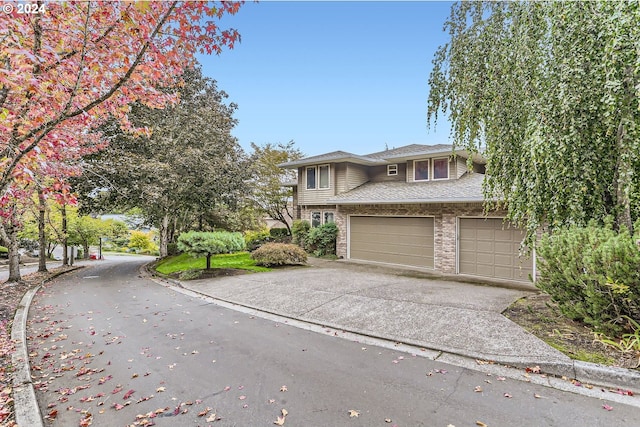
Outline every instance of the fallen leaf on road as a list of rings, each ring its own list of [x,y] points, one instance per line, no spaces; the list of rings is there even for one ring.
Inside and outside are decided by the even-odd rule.
[[[538,373],[538,375],[541,371],[541,370],[539,366],[535,366],[533,367],[526,367],[526,372],[531,373]]]
[[[481,392],[483,391],[481,386],[476,386],[474,389],[475,392]]]
[[[511,397],[513,396],[508,393],[504,393],[504,397],[509,398],[513,398]]]
[[[111,394],[115,394],[121,392],[123,388],[121,386],[117,386],[111,393]]]
[[[360,414],[360,412],[355,410],[349,410],[349,417],[358,417]]]
[[[390,423],[393,421],[391,419],[387,418],[383,421],[385,421],[385,423]]]
[[[602,408],[608,411],[612,411],[613,409],[613,407],[607,404],[603,404]]]
[[[619,388],[616,390],[611,389],[608,391],[615,393],[623,395],[632,396],[634,396],[634,393],[630,390],[624,390]]]
[[[242,395],[237,399],[241,400],[245,400],[246,398],[246,396],[244,395]]]
[[[198,413],[197,416],[200,417],[206,416],[212,409],[213,408],[208,407]]]
[[[282,415],[277,417],[277,420],[275,421],[274,422],[275,425],[279,425],[280,426],[284,425],[285,420],[287,415],[288,415],[288,411],[286,409],[282,409],[281,411]]]
[[[127,391],[123,397],[123,400],[126,400],[130,398],[135,392],[135,391],[131,389],[132,390]]]
[[[487,424],[483,423],[485,422],[480,421],[476,421],[476,425],[480,426],[481,427],[488,427]]]
[[[205,419],[206,422],[214,422],[220,418],[217,418],[216,413],[214,413]]]
[[[163,392],[167,389],[163,386],[159,387],[156,390],[156,392]]]
[[[281,386],[280,391],[283,392],[287,392],[288,390],[286,385],[282,385],[284,386]]]
[[[546,399],[546,398],[538,394],[534,394],[534,398],[539,399]]]

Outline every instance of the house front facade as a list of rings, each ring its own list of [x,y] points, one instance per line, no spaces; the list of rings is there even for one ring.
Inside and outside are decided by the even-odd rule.
[[[529,281],[534,269],[532,257],[519,257],[521,242],[525,234],[504,220],[505,212],[484,213],[482,189],[485,159],[477,154],[468,162],[470,154],[463,150],[453,150],[452,145],[422,145],[415,144],[364,155],[337,151],[284,163],[281,167],[297,170],[296,202],[299,218],[308,221],[315,227],[328,222],[335,222],[339,229],[337,244],[337,255],[344,259],[405,266],[442,273],[521,282]]]

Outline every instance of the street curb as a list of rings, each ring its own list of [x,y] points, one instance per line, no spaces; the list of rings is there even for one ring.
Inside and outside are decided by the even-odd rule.
[[[12,355],[12,362],[15,368],[15,375],[13,381],[13,392],[15,416],[17,425],[22,426],[43,427],[43,423],[35,394],[31,376],[27,349],[26,336],[26,324],[29,307],[33,298],[42,285],[39,285],[25,293],[19,305],[15,315],[11,333],[11,337],[17,347]]]
[[[13,389],[14,409],[17,426],[44,427],[44,426],[31,378],[27,344],[26,330],[28,313],[33,298],[43,285],[61,275],[83,268],[83,266],[78,266],[71,269],[56,273],[41,282],[41,284],[27,291],[21,300],[16,310],[11,330],[11,338],[15,345],[15,350],[12,355],[12,363],[15,369],[15,374],[13,380]]]

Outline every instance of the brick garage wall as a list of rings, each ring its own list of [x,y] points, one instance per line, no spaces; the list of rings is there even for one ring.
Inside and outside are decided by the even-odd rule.
[[[337,243],[337,256],[347,259],[347,223],[349,215],[394,216],[428,216],[434,218],[434,269],[440,272],[454,274],[456,273],[456,217],[485,217],[482,203],[460,203],[458,204],[432,204],[378,205],[348,205],[338,206],[335,219],[340,230]],[[490,212],[489,217],[503,217],[505,212]]]

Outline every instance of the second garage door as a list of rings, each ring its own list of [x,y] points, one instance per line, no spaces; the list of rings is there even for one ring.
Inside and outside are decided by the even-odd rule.
[[[519,257],[519,247],[524,235],[520,229],[509,227],[504,223],[502,218],[459,218],[459,227],[458,260],[459,273],[464,274],[522,281],[527,281],[529,276],[532,272],[532,258]]]
[[[397,264],[433,268],[434,264],[434,223],[433,218],[421,217],[380,217],[350,216],[349,240],[350,258],[355,259]]]

